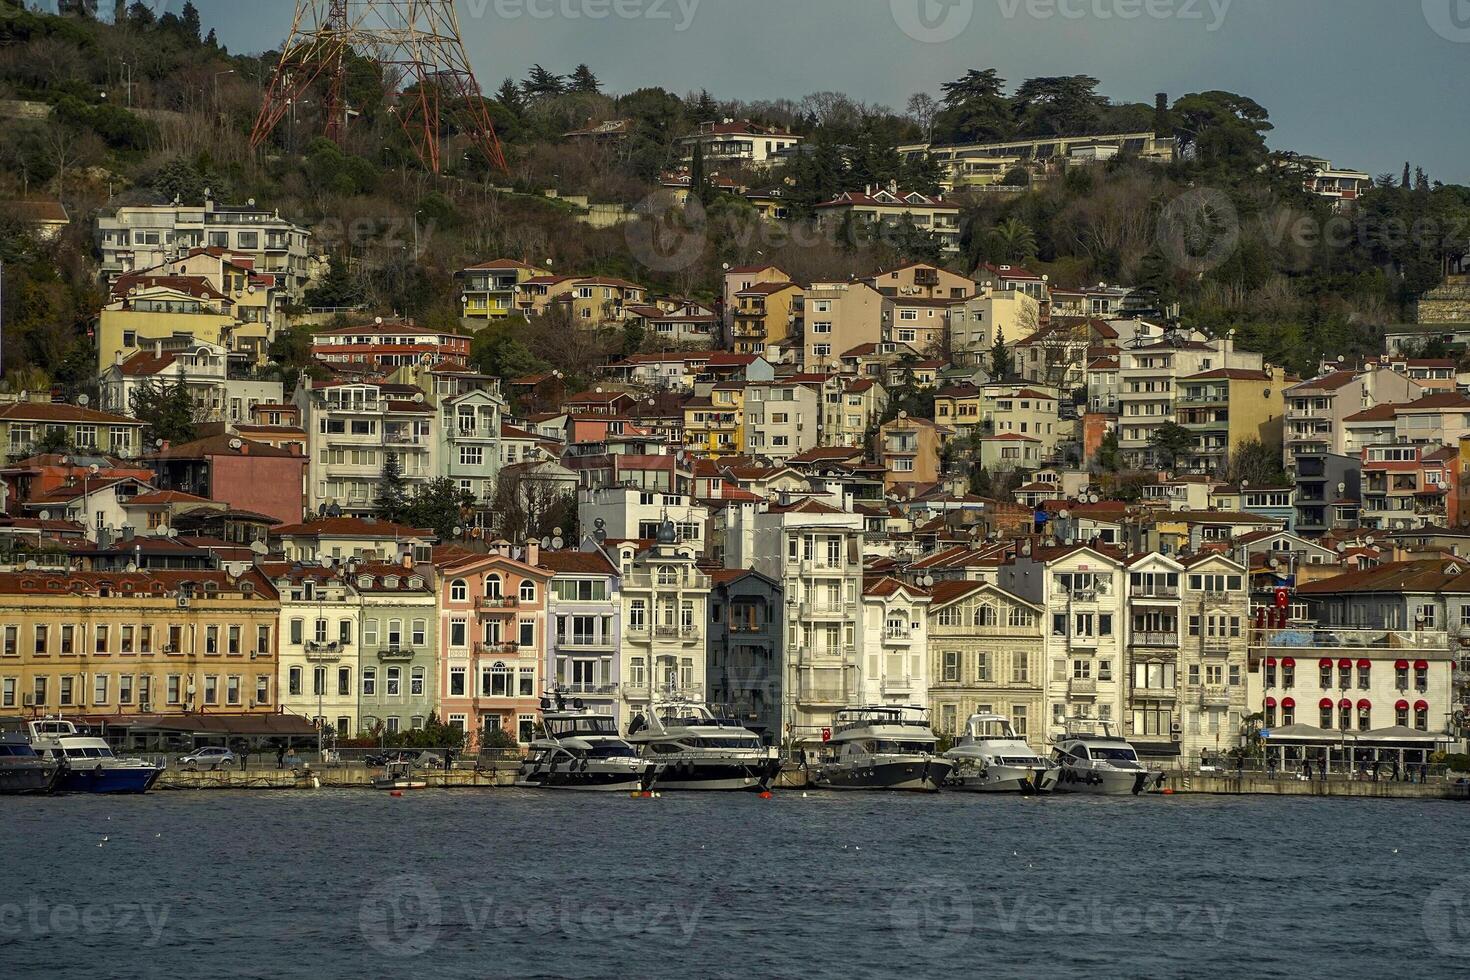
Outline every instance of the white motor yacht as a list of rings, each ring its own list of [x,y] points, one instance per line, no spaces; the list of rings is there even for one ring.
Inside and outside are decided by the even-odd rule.
[[[650,789],[663,768],[660,763],[641,758],[633,747],[619,735],[616,721],[612,716],[591,713],[578,698],[567,708],[564,697],[557,695],[555,708],[549,699],[542,698],[543,735],[532,742],[529,753],[522,762],[516,782],[517,786],[552,789],[603,791],[645,791]]]
[[[937,753],[937,738],[929,725],[926,708],[906,705],[876,705],[843,709],[835,716],[830,739],[821,744],[817,761],[809,766],[811,784],[824,789],[938,791],[949,775],[954,763]]]
[[[982,792],[1048,793],[1056,787],[1059,773],[1057,766],[1035,751],[1017,735],[1006,716],[978,712],[967,719],[964,732],[954,747],[944,754],[955,766],[947,784],[951,788]]]
[[[664,768],[658,782],[659,790],[746,790],[760,792],[768,790],[780,771],[779,752],[774,748],[763,745],[759,736],[733,721],[719,719],[705,704],[678,699],[654,705],[650,711],[635,717],[629,727],[628,741],[639,749],[644,758],[661,764]]]
[[[1115,733],[1111,722],[1088,720],[1071,729],[1054,743],[1053,758],[1059,768],[1057,791],[1063,793],[1084,793],[1106,795],[1136,795],[1162,790],[1165,775],[1161,770],[1149,770],[1139,759],[1135,749],[1123,738]]]

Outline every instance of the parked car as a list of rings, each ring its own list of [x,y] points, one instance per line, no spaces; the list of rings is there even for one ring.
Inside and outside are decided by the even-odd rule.
[[[180,757],[178,765],[189,771],[196,771],[200,769],[213,770],[224,768],[239,767],[239,757],[230,749],[216,746],[202,748]]]

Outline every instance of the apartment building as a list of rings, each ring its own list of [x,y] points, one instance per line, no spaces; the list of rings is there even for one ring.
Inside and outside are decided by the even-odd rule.
[[[726,711],[772,744],[780,739],[786,651],[784,644],[784,595],[779,581],[749,569],[720,569],[711,573],[712,590],[709,599],[709,629],[707,643],[708,703],[724,706]]]
[[[859,662],[859,696],[857,704],[929,705],[931,676],[929,668],[928,611],[932,597],[923,589],[886,576],[865,583],[861,598],[862,622],[859,632],[862,644]]]
[[[142,458],[154,470],[154,484],[161,490],[195,495],[238,509],[294,523],[302,519],[306,475],[309,463],[298,442],[282,448],[238,437],[221,434],[201,438],[188,443],[166,445]]]
[[[329,382],[317,384],[306,378],[295,394],[294,403],[301,409],[311,448],[308,475],[308,505],[311,510],[334,505],[347,515],[370,515],[373,511],[382,474],[389,455],[396,456],[409,494],[435,477],[439,471],[438,457],[442,439],[435,430],[439,415],[414,386],[372,382]]]
[[[757,282],[743,288],[734,294],[731,310],[733,348],[736,353],[773,356],[776,348],[791,339],[796,330],[803,294],[803,288],[791,282]]]
[[[957,736],[971,714],[992,712],[1008,716],[1016,733],[1039,751],[1046,751],[1043,640],[1045,609],[982,580],[939,580],[930,588],[931,600],[928,610],[929,696],[936,733]]]
[[[421,730],[438,709],[438,602],[436,573],[432,564],[417,564],[410,560],[398,563],[352,563],[345,573],[360,610],[360,643],[359,726],[362,731],[391,736],[403,731]]]
[[[746,454],[782,461],[821,444],[823,417],[822,391],[826,378],[821,375],[797,375],[768,383],[753,383],[746,386],[744,394],[744,420]]]
[[[739,305],[737,300],[738,294],[760,283],[784,284],[793,282],[791,276],[779,267],[771,264],[734,266],[724,270],[721,300],[727,326],[733,323],[733,314]]]
[[[932,196],[900,188],[895,181],[884,187],[867,186],[861,191],[843,191],[830,200],[816,205],[818,225],[830,234],[845,230],[852,235],[854,244],[863,240],[883,241],[894,235],[906,224],[931,235],[943,253],[955,255],[960,251],[959,207],[946,201],[942,196]]]
[[[806,289],[800,303],[801,325],[801,369],[810,372],[826,371],[831,365],[837,365],[841,354],[863,344],[882,342],[884,298],[876,289],[864,282],[836,281],[814,281]]]
[[[0,445],[5,448],[7,463],[33,456],[37,442],[44,438],[59,438],[79,452],[99,452],[122,458],[133,458],[139,454],[144,423],[128,416],[99,411],[84,406],[47,402],[19,401],[0,405]]]
[[[362,603],[346,577],[347,565],[311,565],[268,563],[261,567],[280,596],[279,613],[281,705],[286,711],[312,719],[316,725],[346,739],[362,732],[359,696],[376,691],[377,658],[365,659],[359,631]]]
[[[1146,468],[1156,465],[1152,441],[1155,430],[1166,422],[1177,422],[1178,398],[1181,393],[1183,379],[1222,368],[1259,372],[1265,370],[1261,354],[1236,351],[1230,336],[1209,342],[1172,334],[1159,341],[1122,349],[1119,354],[1118,399],[1120,452],[1129,465]]]
[[[1026,555],[1027,545],[1012,563],[999,567],[995,584],[1049,613],[1044,645],[1045,697],[1050,718],[1046,721],[1049,735],[1059,735],[1071,719],[1082,717],[1120,723],[1127,681],[1124,671],[1126,591],[1123,562],[1111,554],[1081,544],[1054,548],[1034,548]]]
[[[883,468],[885,489],[891,493],[898,488],[931,485],[942,476],[941,456],[945,443],[954,436],[953,430],[938,425],[930,420],[911,417],[901,411],[898,417],[880,425],[875,439],[874,452],[877,464]]]
[[[253,569],[237,577],[219,570],[149,570],[110,573],[39,569],[0,573],[0,709],[12,714],[64,715],[122,725],[141,717],[199,712],[227,718],[276,713],[278,598],[270,580]]]
[[[705,167],[732,167],[765,168],[783,164],[788,156],[795,151],[804,138],[781,128],[754,123],[748,120],[724,119],[699,123],[698,132],[676,139],[676,147],[685,165],[692,163],[696,146],[701,147]]]
[[[1415,381],[1386,367],[1378,366],[1362,371],[1334,371],[1290,387],[1285,396],[1284,464],[1290,471],[1297,456],[1330,453],[1342,455],[1348,453],[1348,433],[1344,423],[1348,417],[1382,404],[1408,403],[1423,397],[1425,389]]]
[[[997,338],[1004,338],[1005,342],[1013,344],[1034,335],[1040,327],[1041,307],[1034,297],[1019,291],[998,291],[986,288],[973,295],[948,301],[947,315],[952,356],[956,364],[968,367],[988,366]]]
[[[497,731],[524,745],[532,740],[541,695],[546,692],[548,587],[554,572],[539,565],[539,548],[531,543],[520,558],[512,557],[508,549],[487,554],[452,552],[438,563],[441,580],[439,616],[440,709],[442,720],[469,733],[471,747],[479,747]]]
[[[882,270],[864,278],[864,281],[886,297],[898,300],[909,299],[935,299],[960,300],[972,297],[978,292],[975,282],[967,277],[932,264],[923,262],[911,262],[888,270]]]
[[[1219,470],[1243,443],[1253,440],[1269,445],[1281,440],[1284,422],[1286,381],[1283,369],[1266,366],[1265,370],[1257,371],[1238,368],[1217,368],[1180,379],[1176,411],[1178,423],[1195,435],[1195,445],[1183,462],[1182,468],[1189,472],[1213,474]]]
[[[705,553],[709,509],[687,492],[615,485],[580,490],[578,494],[578,521],[584,529],[601,528],[609,539],[651,541],[656,539],[665,522],[672,523],[677,543],[691,545],[699,556]]]
[[[1359,522],[1364,529],[1388,531],[1417,529],[1428,525],[1458,527],[1461,477],[1458,448],[1445,446],[1431,449],[1428,445],[1371,445],[1361,451],[1361,491]]]
[[[181,348],[198,343],[209,344],[225,349],[241,368],[249,369],[264,364],[271,334],[268,322],[243,322],[237,302],[203,277],[158,276],[128,276],[116,283],[114,296],[99,312],[96,328],[98,374],[133,355],[165,341],[171,348]]]
[[[103,274],[111,281],[126,273],[153,268],[202,248],[229,250],[251,256],[254,273],[273,276],[279,289],[298,300],[308,284],[311,260],[309,232],[273,212],[257,207],[253,199],[243,205],[219,204],[207,195],[202,205],[127,205],[99,215],[96,230]]]
[[[390,321],[379,317],[375,323],[314,332],[311,339],[311,356],[327,364],[360,364],[387,371],[397,367],[429,364],[464,368],[468,366],[471,338],[467,335],[419,326],[411,320]]]
[[[546,676],[548,688],[582,700],[593,712],[616,717],[621,728],[631,719],[620,713],[621,651],[623,631],[622,604],[618,569],[602,550],[578,551],[541,551],[540,565],[553,571],[549,596]]]
[[[1182,726],[1181,744],[1185,754],[1192,757],[1206,748],[1212,752],[1234,745],[1243,718],[1253,710],[1249,703],[1247,683],[1251,607],[1246,567],[1228,556],[1206,551],[1184,558],[1180,581],[1181,622],[1185,628],[1179,647],[1181,694],[1179,721]]]
[[[861,447],[868,434],[885,411],[889,400],[887,390],[874,379],[832,374],[824,381],[821,396],[823,400],[822,430],[819,437],[821,446],[851,448]]]
[[[690,543],[680,543],[673,521],[663,521],[650,548],[633,541],[620,541],[607,548],[620,571],[620,611],[623,627],[620,655],[619,715],[627,720],[669,698],[704,699],[707,683],[706,641],[711,578],[696,565],[700,554]]]
[[[148,350],[139,350],[125,359],[118,353],[119,361],[105,369],[98,379],[99,409],[129,415],[135,393],[145,388],[170,388],[181,385],[189,392],[198,408],[194,419],[199,422],[249,423],[256,405],[280,403],[283,396],[282,382],[240,376],[230,370],[229,351],[220,345],[184,337],[172,337],[167,340],[156,340]]]
[[[691,452],[714,460],[723,456],[740,455],[744,450],[746,386],[743,382],[723,382],[712,386],[706,397],[694,396],[684,403],[684,446]]]
[[[800,739],[818,735],[822,727],[829,726],[836,711],[859,700],[861,689],[859,654],[861,615],[863,516],[852,511],[843,500],[827,495],[780,493],[768,503],[743,503],[727,508],[725,559],[728,568],[753,569],[781,584],[786,603],[786,648],[788,652],[782,683],[781,737]]]
[[[982,388],[982,422],[988,422],[988,431],[997,436],[1015,434],[1033,439],[1038,443],[1037,450],[1043,460],[1055,455],[1058,445],[1072,435],[1074,427],[1071,423],[1064,426],[1060,414],[1060,397],[1056,392],[1028,386],[1010,386],[990,384]]]
[[[515,313],[517,287],[522,283],[540,274],[540,270],[529,264],[510,259],[497,259],[465,267],[454,275],[459,287],[463,319],[478,321],[491,321],[503,319]]]
[[[475,390],[441,400],[439,432],[444,444],[438,455],[443,465],[443,475],[454,481],[461,492],[476,501],[470,520],[477,526],[489,526],[487,518],[501,468],[501,438],[505,407],[504,401],[496,390]]]

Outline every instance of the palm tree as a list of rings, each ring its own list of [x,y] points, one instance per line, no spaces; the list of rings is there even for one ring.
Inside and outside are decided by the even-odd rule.
[[[1012,217],[990,229],[989,240],[992,250],[998,257],[1008,261],[1024,261],[1035,256],[1037,249],[1036,234],[1023,222],[1016,218]]]

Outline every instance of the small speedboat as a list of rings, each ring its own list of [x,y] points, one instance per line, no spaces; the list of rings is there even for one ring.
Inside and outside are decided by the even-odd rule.
[[[373,779],[372,784],[374,789],[391,791],[414,790],[427,788],[428,784],[426,780],[414,777],[411,763],[400,761],[389,763],[385,768],[384,776]]]
[[[718,718],[705,704],[683,700],[672,700],[656,705],[646,714],[639,714],[630,725],[627,741],[640,750],[644,758],[662,764],[664,768],[659,780],[659,790],[743,790],[761,792],[768,790],[780,771],[781,764],[778,751],[773,747],[764,746],[759,736],[735,722]]]
[[[578,698],[568,708],[562,695],[557,695],[554,709],[550,699],[542,699],[541,710],[544,734],[532,742],[529,753],[521,764],[516,781],[518,787],[591,791],[649,791],[663,770],[663,764],[639,757],[633,746],[619,736],[616,720],[612,716],[591,713]]]
[[[967,720],[964,733],[956,745],[944,755],[956,765],[946,786],[967,791],[990,792],[1049,793],[1057,786],[1059,767],[1033,750],[1017,735],[1006,716],[978,712]]]
[[[23,721],[16,719],[2,719],[0,723],[0,795],[43,795],[52,792],[58,783],[62,773],[62,766],[56,760],[45,757],[32,746]]]
[[[1162,790],[1165,774],[1159,770],[1150,770],[1141,763],[1135,749],[1123,738],[1115,734],[1111,722],[1088,720],[1055,741],[1052,756],[1059,768],[1056,792],[1104,795],[1138,795]]]
[[[117,794],[146,793],[162,774],[164,767],[142,759],[117,757],[104,739],[79,733],[74,723],[59,718],[28,722],[31,746],[41,755],[56,762],[62,770],[57,788],[64,792],[112,793]]]
[[[809,766],[809,776],[813,785],[823,789],[939,791],[953,768],[952,761],[937,753],[937,739],[928,722],[927,709],[919,706],[875,705],[840,710],[835,717],[830,739],[821,744],[817,762]]]

